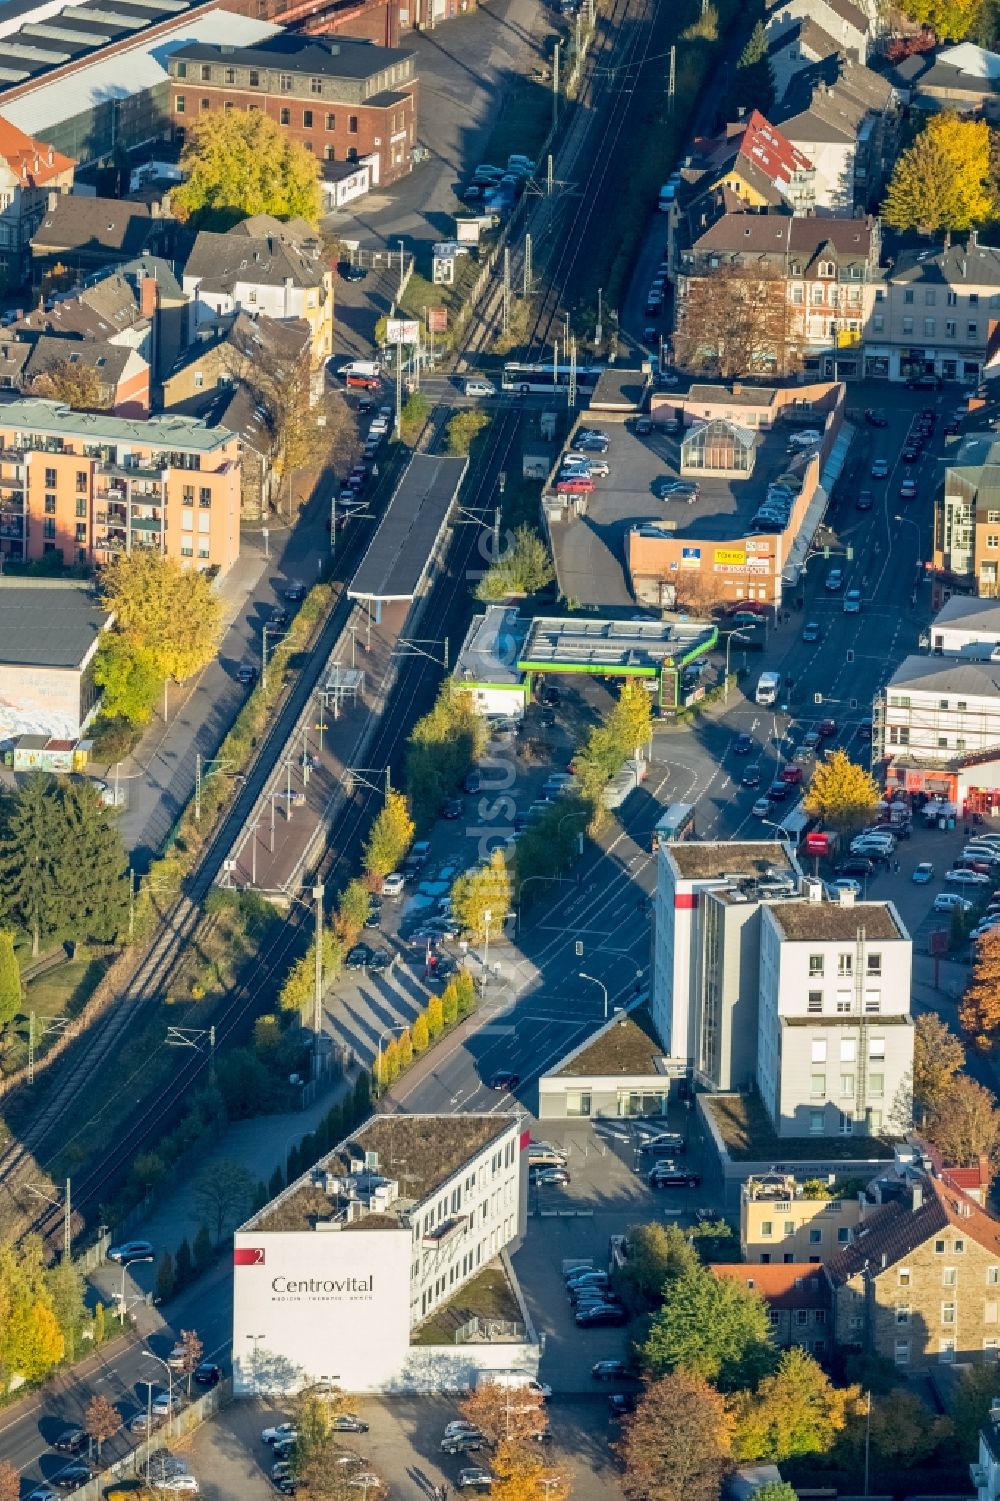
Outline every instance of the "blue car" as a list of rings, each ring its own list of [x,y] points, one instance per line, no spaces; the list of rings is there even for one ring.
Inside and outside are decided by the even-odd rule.
[[[915,868],[912,875],[912,881],[916,884],[927,884],[933,879],[934,873],[934,869],[933,864],[926,862],[921,862]]]
[[[749,754],[753,751],[755,744],[752,737],[748,733],[744,732],[738,735],[734,743],[733,748],[734,754],[741,756]]]

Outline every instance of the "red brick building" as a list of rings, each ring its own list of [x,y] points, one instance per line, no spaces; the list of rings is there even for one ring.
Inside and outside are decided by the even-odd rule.
[[[393,47],[398,46],[400,31],[400,0],[223,0],[222,8],[239,14],[270,21],[311,34],[343,34],[372,41],[382,46]]]
[[[373,184],[393,182],[411,170],[411,153],[416,140],[417,90],[413,52],[353,38],[280,33],[252,47],[228,47],[199,43],[179,47],[169,56],[171,118],[178,136],[206,110],[260,109],[321,161],[363,161],[371,164]]]

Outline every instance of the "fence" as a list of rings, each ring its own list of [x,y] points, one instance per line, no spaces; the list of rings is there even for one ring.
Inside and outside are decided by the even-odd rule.
[[[69,1493],[68,1501],[100,1501],[106,1488],[117,1481],[142,1477],[147,1459],[164,1446],[164,1442],[190,1433],[232,1400],[231,1384],[225,1380],[175,1414],[169,1424],[148,1435],[124,1456],[96,1475],[84,1486]]]
[[[506,1343],[523,1341],[525,1337],[525,1326],[519,1321],[473,1316],[454,1331],[454,1342],[458,1344],[500,1341]]]

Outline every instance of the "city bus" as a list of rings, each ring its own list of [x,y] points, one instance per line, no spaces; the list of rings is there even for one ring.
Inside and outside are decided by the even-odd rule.
[[[675,803],[668,807],[657,822],[652,834],[651,848],[654,853],[661,847],[665,847],[668,843],[696,838],[695,823],[695,809],[693,805],[682,803]]]
[[[569,386],[570,370],[569,364],[561,364],[554,367],[552,360],[540,363],[525,363],[509,362],[504,365],[502,376],[502,388],[508,391],[548,393],[554,389],[564,390]],[[592,392],[604,367],[582,365],[577,367],[576,378],[578,389],[586,393]]]

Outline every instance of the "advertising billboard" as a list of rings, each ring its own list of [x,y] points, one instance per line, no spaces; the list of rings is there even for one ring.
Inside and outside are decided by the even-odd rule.
[[[392,318],[387,320],[386,327],[386,339],[389,344],[414,344],[418,342],[419,336],[419,321],[412,319],[396,319]]]
[[[338,1229],[321,1227],[299,1231],[238,1230],[233,1246],[233,1378],[235,1393],[287,1392],[324,1379],[351,1391],[380,1390],[405,1364],[409,1347],[411,1233],[407,1227],[365,1230],[359,1223]]]

